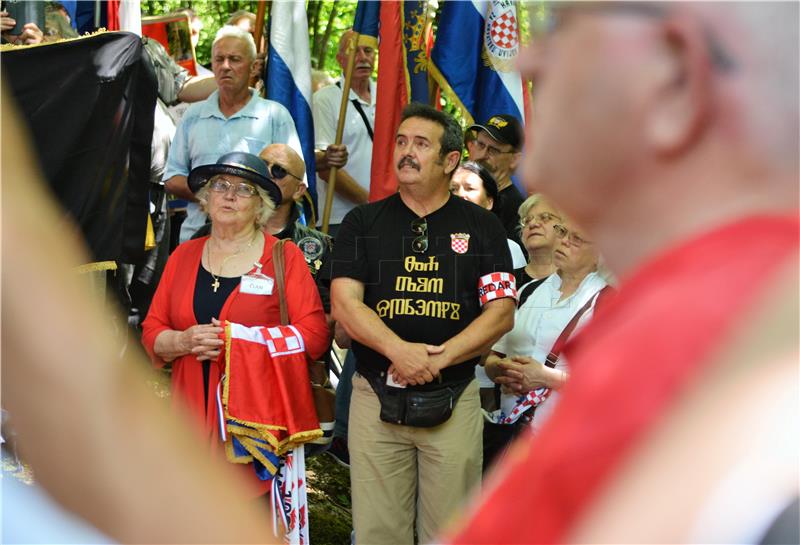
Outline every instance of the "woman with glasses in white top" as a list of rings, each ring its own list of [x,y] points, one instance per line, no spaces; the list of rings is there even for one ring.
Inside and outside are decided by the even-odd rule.
[[[598,255],[593,245],[579,229],[567,220],[552,226],[558,241],[554,251],[553,262],[557,271],[526,293],[525,287],[519,290],[520,300],[515,316],[515,327],[495,344],[485,363],[485,369],[488,376],[502,387],[500,407],[487,415],[489,429],[507,430],[499,433],[506,441],[497,441],[485,453],[487,467],[518,432],[530,423],[537,430],[557,402],[557,391],[567,380],[568,368],[564,358],[559,357],[562,345],[590,319],[602,291],[603,297],[609,292],[605,278],[598,271]]]

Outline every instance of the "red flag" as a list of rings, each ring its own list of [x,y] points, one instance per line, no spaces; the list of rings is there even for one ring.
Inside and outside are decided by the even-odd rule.
[[[409,101],[402,40],[402,2],[381,2],[380,21],[379,64],[377,86],[379,92],[377,97],[369,201],[373,202],[388,197],[397,191],[397,183],[393,161],[393,152],[396,129],[399,124],[402,110]]]
[[[117,31],[121,29],[120,18],[120,0],[107,0],[107,26],[109,31]]]

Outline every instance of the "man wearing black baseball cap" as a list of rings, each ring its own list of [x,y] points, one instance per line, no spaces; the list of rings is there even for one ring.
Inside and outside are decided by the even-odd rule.
[[[519,120],[509,114],[498,114],[490,117],[485,123],[472,125],[467,129],[476,131],[476,138],[468,147],[470,160],[480,162],[489,170],[497,182],[500,196],[494,208],[505,228],[509,238],[519,242],[519,222],[518,209],[524,200],[518,189],[512,183],[511,176],[519,164],[524,137],[522,126]]]

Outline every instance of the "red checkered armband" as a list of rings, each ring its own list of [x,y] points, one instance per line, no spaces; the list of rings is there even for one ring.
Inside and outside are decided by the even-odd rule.
[[[480,277],[478,283],[478,293],[481,307],[491,300],[509,297],[516,300],[517,294],[515,277],[511,273],[501,272],[496,272]]]

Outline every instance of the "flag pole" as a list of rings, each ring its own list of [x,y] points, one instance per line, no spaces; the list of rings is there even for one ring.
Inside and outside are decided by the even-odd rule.
[[[266,5],[268,3],[264,0],[259,0],[256,17],[255,35],[254,36],[258,53],[262,53],[264,49],[263,40],[262,41],[265,23]]]
[[[348,45],[348,60],[345,72],[345,78],[342,88],[342,95],[340,106],[335,139],[335,145],[340,145],[342,140],[347,107],[351,85],[351,78],[357,50],[360,33],[353,32],[352,37]],[[338,167],[331,167],[329,176],[322,222],[322,232],[327,234],[329,229],[329,222],[335,188],[335,184]]]

